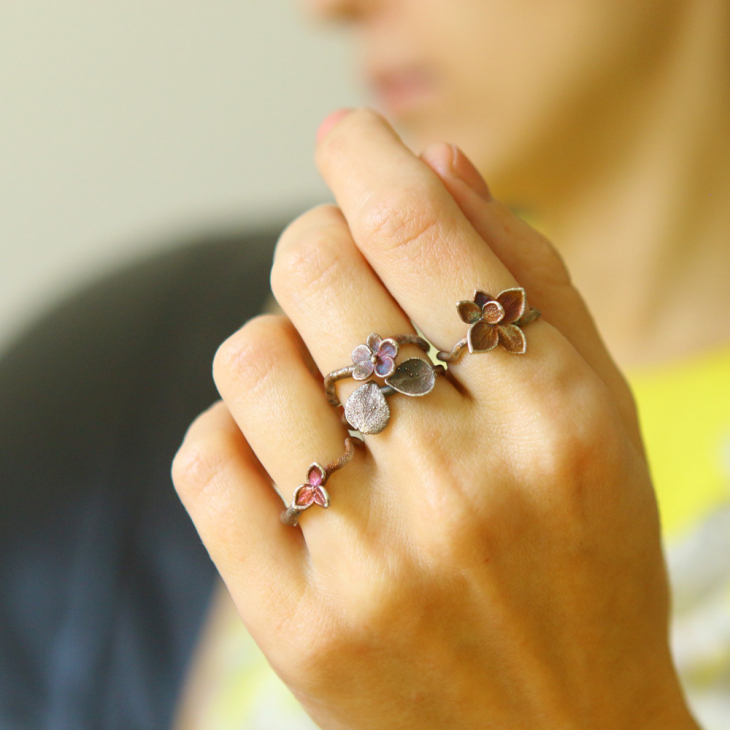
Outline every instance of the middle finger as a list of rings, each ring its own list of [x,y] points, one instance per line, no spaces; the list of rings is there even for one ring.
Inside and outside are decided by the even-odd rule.
[[[505,290],[521,286],[474,229],[437,175],[409,150],[381,116],[369,109],[359,109],[340,118],[318,144],[316,157],[320,170],[338,202],[359,249],[398,303],[429,340],[441,350],[448,350],[465,337],[468,327],[456,313],[455,302],[472,299],[476,288],[495,296]],[[481,395],[493,389],[506,369],[499,363],[512,356],[502,352],[487,358],[463,358],[453,372],[471,392]],[[550,347],[555,353],[555,330],[541,322],[529,331],[535,355],[544,354],[546,339],[550,337]],[[539,357],[511,363],[505,383],[521,381]],[[521,333],[506,320],[507,327],[482,328],[488,335],[515,336],[514,349],[519,349]]]

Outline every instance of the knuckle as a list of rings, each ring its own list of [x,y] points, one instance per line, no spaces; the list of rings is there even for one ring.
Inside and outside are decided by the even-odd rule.
[[[435,207],[429,204],[435,197],[434,185],[430,182],[422,180],[409,185],[390,188],[379,194],[378,200],[371,203],[363,210],[360,227],[365,241],[387,253],[396,255],[401,258],[411,259],[429,252],[439,241],[442,235],[441,222],[434,212]]]
[[[387,122],[383,116],[371,108],[363,106],[351,110],[347,115],[337,126],[337,132],[328,134],[322,142],[317,145],[315,155],[319,164],[326,166],[333,160],[342,159],[352,147],[353,143],[357,143],[371,138],[373,127],[389,126]]]
[[[387,124],[386,120],[380,113],[368,106],[362,106],[356,108],[348,115],[352,123],[366,126],[370,126],[374,124]]]
[[[272,271],[272,288],[277,296],[286,299],[295,299],[326,296],[336,284],[341,284],[346,274],[345,247],[340,244],[343,231],[341,223],[333,223],[321,225],[300,235],[277,253]]]
[[[547,482],[560,490],[573,491],[576,486],[592,482],[606,471],[616,459],[621,447],[621,440],[615,410],[604,387],[590,379],[575,378],[574,382],[562,385],[563,393],[569,392],[569,397],[562,400],[562,405],[554,417],[544,420],[538,449],[539,473],[547,477]]]
[[[213,368],[214,379],[220,390],[224,390],[227,383],[235,381],[242,390],[250,394],[265,383],[280,363],[286,346],[282,343],[287,342],[291,327],[285,317],[278,315],[262,315],[251,320],[219,346],[214,357]]]
[[[430,537],[425,553],[432,566],[442,571],[448,571],[450,566],[457,565],[467,566],[480,557],[490,555],[493,551],[493,544],[498,543],[493,534],[495,530],[496,516],[492,514],[488,520],[481,514],[477,519],[475,514],[468,514],[465,510],[458,520],[453,521],[447,525],[439,525]],[[505,523],[500,522],[500,527]]]
[[[569,272],[560,253],[544,235],[532,229],[533,241],[530,252],[530,269],[537,274],[543,285],[559,288],[573,288]]]
[[[353,648],[352,636],[348,636],[343,629],[335,626],[323,626],[318,634],[310,636],[306,646],[302,647],[298,655],[298,662],[297,674],[308,681],[310,690],[314,690],[318,687],[330,683],[333,672],[336,672],[336,667],[341,664],[343,657],[350,656]]]
[[[340,668],[354,647],[353,637],[338,617],[311,610],[303,614],[299,611],[298,622],[292,627],[286,620],[287,634],[291,637],[284,654],[271,657],[272,661],[278,672],[288,685],[305,694],[319,695],[323,687],[331,686],[338,676]],[[302,624],[306,626],[306,630],[302,631]]]
[[[419,633],[413,625],[421,621],[420,615],[412,610],[414,593],[403,590],[399,599],[394,588],[380,589],[377,584],[368,583],[368,590],[357,591],[359,601],[350,596],[343,611],[339,611],[333,616],[319,619],[306,635],[302,636],[297,648],[295,662],[289,665],[290,670],[298,679],[299,688],[309,693],[315,693],[323,687],[337,684],[341,675],[341,668],[348,663],[348,658],[365,656],[375,651],[395,635],[411,634],[415,636]]]
[[[231,438],[223,432],[215,432],[203,438],[187,438],[173,459],[172,468],[172,478],[176,491],[184,502],[196,501],[216,488],[221,475],[236,456],[237,450]]]

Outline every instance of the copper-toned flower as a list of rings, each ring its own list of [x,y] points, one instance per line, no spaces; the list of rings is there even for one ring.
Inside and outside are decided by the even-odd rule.
[[[329,507],[330,499],[328,493],[323,485],[326,478],[326,473],[323,467],[317,463],[313,463],[309,469],[307,477],[307,483],[301,485],[295,490],[292,501],[292,504],[303,510],[315,504],[325,508]]]
[[[489,352],[499,344],[510,353],[524,354],[526,350],[526,341],[523,331],[516,323],[526,312],[526,295],[523,288],[513,288],[501,292],[496,298],[484,292],[477,290],[473,301],[460,301],[457,306],[460,316],[464,322],[471,325],[467,336],[469,353]]]
[[[357,380],[365,380],[374,373],[383,379],[391,375],[395,370],[395,359],[398,354],[398,343],[393,338],[381,339],[378,335],[373,333],[368,337],[366,345],[359,345],[352,353],[352,359],[355,366],[351,376]]]

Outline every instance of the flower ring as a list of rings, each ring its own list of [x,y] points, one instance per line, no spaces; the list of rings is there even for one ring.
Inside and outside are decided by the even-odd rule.
[[[395,362],[399,349],[398,342],[392,338],[381,339],[379,335],[373,333],[368,336],[366,344],[357,346],[352,353],[352,359],[355,366],[351,376],[356,380],[365,380],[373,374],[385,379],[394,373],[396,367]]]
[[[437,353],[436,357],[445,362],[455,362],[466,347],[473,354],[489,352],[499,345],[511,354],[526,354],[526,340],[522,327],[537,319],[540,315],[539,310],[528,308],[525,290],[519,287],[504,290],[495,297],[481,290],[476,290],[473,299],[458,301],[457,308],[461,320],[470,325],[466,338],[457,343],[450,353],[442,352]]]
[[[317,462],[312,463],[307,470],[307,482],[298,486],[294,492],[291,505],[281,513],[281,522],[290,525],[297,525],[300,513],[315,505],[327,509],[330,504],[329,494],[324,485],[332,473],[342,468],[350,462],[354,454],[354,447],[362,444],[362,440],[348,436],[345,440],[345,451],[339,458],[326,466],[323,466]]]

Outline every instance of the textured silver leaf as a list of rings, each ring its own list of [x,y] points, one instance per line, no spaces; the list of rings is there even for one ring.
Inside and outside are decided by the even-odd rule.
[[[398,392],[410,396],[419,396],[426,395],[434,388],[436,377],[433,367],[430,363],[420,358],[410,358],[399,365],[391,376],[386,379],[385,383]]]
[[[363,434],[376,434],[384,430],[389,421],[390,415],[389,406],[378,385],[373,382],[368,382],[360,387],[351,394],[345,405],[345,418],[352,427]]]

